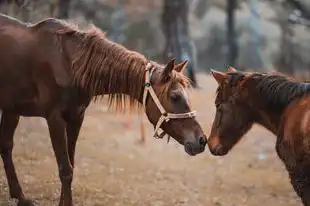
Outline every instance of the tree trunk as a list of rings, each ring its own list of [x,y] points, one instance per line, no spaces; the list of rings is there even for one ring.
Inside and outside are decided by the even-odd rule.
[[[238,57],[238,49],[236,41],[235,22],[235,18],[236,0],[227,0],[227,34],[228,52],[228,57],[227,61],[228,65],[234,66],[237,67],[236,62],[236,61]]]
[[[294,74],[295,53],[294,44],[292,41],[292,36],[294,35],[294,31],[286,21],[282,21],[284,22],[280,22],[281,33],[281,37],[279,46],[280,46],[279,52],[279,56],[276,63],[277,70],[280,72],[291,75]]]
[[[304,18],[310,20],[310,4],[308,0],[287,0],[288,3],[294,7],[299,10]]]
[[[114,12],[112,13],[111,18],[111,24],[112,26],[110,30],[111,30],[110,36],[109,36],[111,40],[116,42],[122,44],[125,42],[124,27],[126,21],[126,17],[124,9],[125,5],[125,0],[118,0],[118,5]]]
[[[188,60],[187,75],[190,79],[194,88],[197,84],[195,75],[196,59],[196,54],[195,47],[190,37],[188,29],[188,15],[189,5],[188,7],[189,0],[164,0],[164,4],[162,18],[162,26],[163,32],[166,38],[166,45],[164,51],[164,61],[167,62],[170,58],[175,58],[177,63],[180,63],[181,61]]]
[[[58,0],[59,9],[58,10],[58,15],[57,17],[61,19],[68,19],[69,17],[70,1],[71,0]]]

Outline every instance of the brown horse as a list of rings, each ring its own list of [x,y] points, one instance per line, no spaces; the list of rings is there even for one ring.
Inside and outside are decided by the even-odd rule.
[[[88,31],[83,31],[66,22],[55,19],[47,19],[33,25],[27,25],[13,18],[0,14],[0,107],[3,111],[0,128],[0,150],[9,186],[10,196],[18,199],[18,205],[32,205],[31,201],[26,199],[17,177],[12,159],[13,137],[20,116],[36,116],[46,118],[53,147],[58,165],[60,179],[62,184],[59,205],[69,206],[73,205],[71,186],[73,174],[75,146],[83,120],[85,111],[93,98],[97,99],[107,93],[109,100],[109,105],[121,110],[128,108],[133,108],[142,104],[149,121],[154,125],[156,136],[159,127],[184,146],[186,152],[191,155],[195,155],[204,151],[206,143],[206,138],[191,109],[185,90],[189,83],[182,72],[186,66],[186,62],[176,65],[173,59],[165,66],[147,60],[142,54],[128,50],[122,46],[108,40],[100,30],[93,26]]]
[[[226,155],[233,146],[241,139],[244,134],[248,132],[254,123],[261,125],[272,132],[277,136],[276,149],[278,155],[285,165],[296,193],[301,197],[302,201],[305,206],[310,206],[310,95],[310,83],[300,82],[276,73],[271,74],[238,72],[231,67],[227,73],[212,71],[212,75],[219,84],[215,101],[216,109],[216,114],[208,141],[208,145],[212,154],[220,156]]]

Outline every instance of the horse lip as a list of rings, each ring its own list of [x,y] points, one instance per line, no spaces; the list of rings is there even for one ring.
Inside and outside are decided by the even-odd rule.
[[[211,154],[215,156],[225,156],[228,152],[229,151],[222,146],[222,148],[215,148],[211,149],[210,147],[210,150]]]
[[[195,152],[195,151],[192,144],[190,143],[185,143],[184,146],[184,148],[187,154],[189,154],[191,156],[195,156],[199,153]]]

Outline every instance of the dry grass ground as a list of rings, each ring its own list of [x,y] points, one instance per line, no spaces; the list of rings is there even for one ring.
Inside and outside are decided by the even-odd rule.
[[[195,157],[190,157],[185,153],[183,147],[172,141],[167,145],[165,140],[158,140],[151,138],[152,126],[146,122],[148,137],[145,145],[136,144],[140,137],[138,117],[133,118],[133,124],[128,126],[129,117],[117,115],[108,112],[104,104],[93,104],[88,110],[77,147],[75,175],[73,185],[73,192],[75,205],[91,206],[99,205],[112,206],[262,206],[296,206],[301,205],[289,182],[287,174],[274,149],[275,137],[263,128],[255,127],[227,157],[213,157],[208,151]],[[56,164],[45,121],[39,118],[23,118],[16,132],[15,139],[14,158],[20,180],[27,195],[35,200],[38,205],[46,206],[58,204],[59,190],[59,182]],[[204,89],[192,93],[193,104],[198,112],[198,118],[208,134],[214,115],[214,93],[216,86],[215,81],[205,75],[199,75],[199,81]],[[15,205],[8,197],[8,190],[2,165],[0,165],[0,206]]]

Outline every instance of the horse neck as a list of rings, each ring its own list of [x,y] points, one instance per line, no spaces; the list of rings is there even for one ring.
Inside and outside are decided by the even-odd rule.
[[[144,87],[145,87],[145,78],[143,74],[143,77],[134,75],[130,75],[131,71],[131,67],[128,67],[127,70],[128,75],[126,75],[124,79],[120,77],[123,76],[124,78],[124,72],[126,71],[120,70],[119,71],[117,67],[114,69],[114,78],[113,78],[106,80],[105,79],[107,73],[105,72],[98,72],[97,75],[103,79],[104,83],[103,82],[103,87],[96,90],[94,95],[98,96],[105,95],[119,95],[120,98],[124,98],[126,97],[122,95],[127,95],[129,98],[134,100],[140,103],[142,103]],[[145,72],[145,67],[144,69],[139,73],[144,74]],[[110,86],[113,85],[115,86]]]
[[[109,69],[98,70],[95,74],[97,76],[95,79],[94,84],[100,84],[102,81],[102,85],[98,87],[94,86],[94,91],[90,91],[90,95],[95,96],[110,95],[110,97],[115,97],[117,100],[122,101],[121,99],[125,99],[128,98],[136,101],[142,103],[144,87],[145,87],[145,67],[140,66],[136,68],[133,66],[136,64],[130,64],[125,69],[117,66]],[[123,64],[120,63],[116,65]],[[136,70],[139,69],[139,71]]]
[[[99,52],[87,53],[87,57],[83,56],[84,54],[80,53],[79,49],[76,45],[82,40],[75,38],[76,39],[69,38],[66,44],[70,51],[73,67],[74,79],[76,79],[81,87],[86,89],[86,92],[92,97],[102,96],[106,94],[110,96],[110,99],[113,99],[118,102],[121,102],[125,99],[129,98],[131,102],[136,101],[142,103],[145,80],[145,72],[147,61],[143,56],[135,52],[133,52],[117,45],[114,47],[109,46],[110,50],[104,51],[100,57],[96,59],[92,56]],[[77,64],[84,64],[84,68],[79,68],[80,71],[75,70],[74,65],[75,60]],[[87,64],[81,60],[83,57],[87,59]],[[112,52],[122,52],[121,56],[118,54]],[[107,39],[107,44],[111,43]],[[117,49],[112,49],[116,47]]]
[[[122,95],[127,95],[130,99],[142,103],[143,96],[143,92],[145,87],[145,76],[146,62],[142,61],[141,59],[137,59],[133,58],[132,62],[138,61],[136,63],[132,63],[125,67],[120,67],[116,66],[107,70],[98,71],[97,76],[103,79],[103,88],[99,87],[97,91],[96,90],[96,95],[102,95],[106,94],[111,95],[119,95],[119,97],[126,98]],[[126,64],[121,62],[116,65]],[[106,78],[108,74],[112,78]],[[130,59],[125,61],[131,61]]]
[[[271,132],[275,134],[277,133],[280,124],[281,118],[285,108],[281,109],[279,108],[275,110],[274,108],[269,105],[265,103],[265,98],[258,92],[256,92],[256,84],[249,84],[249,92],[246,94],[252,94],[250,98],[250,96],[248,96],[246,101],[243,102],[247,102],[251,112],[252,112],[253,116],[254,123],[256,123],[262,126]]]
[[[263,109],[256,109],[255,115],[255,123],[256,123],[264,127],[268,130],[275,134],[277,134],[278,129],[280,125],[280,122],[282,117],[283,111],[273,111],[267,108]]]
[[[266,89],[262,89],[258,92],[253,92],[257,97],[261,99],[256,99],[252,101],[252,105],[257,105],[253,107],[256,108],[260,108],[255,110],[257,115],[256,116],[256,121],[260,124],[268,129],[275,134],[277,134],[283,115],[288,107],[292,104],[293,101],[302,97],[305,95],[309,94],[310,90],[310,84],[301,82],[294,82],[290,80],[283,81],[283,79],[279,79],[281,80],[277,83],[273,82],[265,82]],[[267,90],[273,85],[273,90]],[[259,106],[258,104],[263,104]]]

